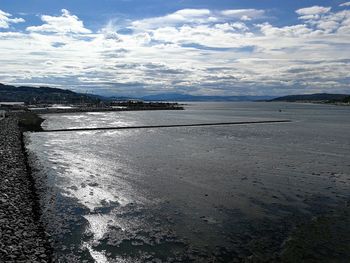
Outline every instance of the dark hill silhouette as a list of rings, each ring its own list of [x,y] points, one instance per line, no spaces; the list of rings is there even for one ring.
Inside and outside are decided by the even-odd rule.
[[[321,93],[318,93],[314,94],[295,95],[291,95],[275,98],[269,101],[280,101],[293,102],[308,101],[313,102],[311,101],[320,102],[318,101],[327,102],[346,102],[343,100],[349,100],[350,95],[344,94],[335,94]]]
[[[82,103],[80,102],[89,103],[96,103],[101,99],[97,96],[91,95],[78,93],[68,90],[46,87],[34,87],[24,86],[16,87],[16,86],[1,84],[0,82],[0,101],[5,102],[24,102],[28,104],[35,103]]]

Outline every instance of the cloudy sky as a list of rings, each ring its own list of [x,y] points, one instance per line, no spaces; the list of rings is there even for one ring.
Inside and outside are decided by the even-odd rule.
[[[187,93],[195,95],[278,95],[321,92],[350,93],[350,2],[343,1],[283,0],[170,0],[62,0],[58,1],[36,0],[0,0],[0,83],[19,85],[45,85],[104,95],[130,95],[137,96],[156,93]]]

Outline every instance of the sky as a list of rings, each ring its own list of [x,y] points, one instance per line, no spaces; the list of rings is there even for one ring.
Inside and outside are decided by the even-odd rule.
[[[265,95],[278,96],[290,94],[319,93],[350,93],[350,1],[277,0],[101,0],[97,1],[87,0],[0,0],[0,83],[17,85],[48,86],[74,90],[79,92],[115,96],[140,96],[162,93],[183,93],[195,95]]]

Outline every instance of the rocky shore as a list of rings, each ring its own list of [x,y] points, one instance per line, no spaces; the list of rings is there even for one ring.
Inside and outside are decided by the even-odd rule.
[[[11,117],[0,120],[0,223],[0,262],[51,262],[51,250],[49,245],[48,238],[40,223],[40,210],[35,192],[33,180],[30,173],[30,169],[26,161],[26,156],[17,117]]]

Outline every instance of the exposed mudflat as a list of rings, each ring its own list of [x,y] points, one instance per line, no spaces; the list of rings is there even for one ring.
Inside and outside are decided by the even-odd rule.
[[[51,234],[55,260],[66,262],[293,262],[350,262],[349,248],[350,148],[349,120],[350,108],[325,105],[311,105],[280,103],[211,103],[190,105],[186,111],[97,113],[50,115],[43,124],[44,129],[62,129],[92,127],[157,125],[240,121],[257,121],[269,119],[291,119],[292,123],[283,123],[210,127],[181,127],[168,129],[83,131],[51,133],[26,133],[27,144],[43,211],[42,218],[47,231]]]
[[[21,135],[16,118],[6,118],[0,121],[0,218],[0,262],[51,262],[51,251],[48,244],[48,240],[39,222],[39,217],[38,204],[36,200],[32,182],[26,166],[26,161],[21,142]]]

